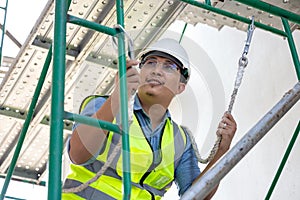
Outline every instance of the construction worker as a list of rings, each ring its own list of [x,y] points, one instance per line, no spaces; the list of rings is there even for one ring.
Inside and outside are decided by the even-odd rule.
[[[218,127],[217,134],[222,136],[221,142],[214,158],[201,173],[198,164],[190,139],[183,128],[173,121],[169,112],[168,107],[174,97],[184,91],[190,75],[190,67],[187,53],[179,43],[172,39],[163,39],[155,43],[140,54],[140,62],[133,60],[127,61],[127,71],[126,75],[129,99],[135,94],[133,121],[129,130],[131,169],[131,199],[160,199],[171,186],[173,181],[177,184],[180,196],[228,150],[236,130],[236,123],[231,114],[225,113]],[[119,134],[82,124],[74,124],[73,133],[69,141],[68,148],[69,156],[72,162],[71,171],[64,184],[64,189],[78,186],[93,178],[109,158],[121,136]],[[103,199],[107,200],[122,199],[122,154],[118,153],[109,167],[102,176],[83,190],[75,193],[63,193],[63,199]],[[95,98],[89,102],[81,114],[114,123],[119,112],[119,86],[116,82],[116,87],[109,98],[100,97]],[[215,192],[216,188],[206,198],[210,199]],[[139,65],[140,73],[132,66]]]

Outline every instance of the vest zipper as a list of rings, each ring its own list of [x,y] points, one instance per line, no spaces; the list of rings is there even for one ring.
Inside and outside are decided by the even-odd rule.
[[[157,164],[154,164],[154,153],[153,148],[149,142],[148,139],[145,134],[143,129],[141,128],[143,134],[150,148],[151,148],[153,159],[151,166],[149,167],[147,171],[142,177],[140,180],[139,184],[143,187],[144,183],[143,183],[144,181],[149,175],[156,167],[157,166],[162,162],[162,157],[160,160]],[[151,200],[155,200],[155,195],[150,191],[146,191],[149,192],[151,195]],[[159,141],[160,140],[159,145],[159,149],[161,152],[160,148],[161,150],[161,142],[163,134],[162,133],[160,137]],[[138,122],[140,127],[142,127],[138,118],[134,112],[136,118]],[[164,132],[165,124],[164,125],[162,131],[163,132]]]

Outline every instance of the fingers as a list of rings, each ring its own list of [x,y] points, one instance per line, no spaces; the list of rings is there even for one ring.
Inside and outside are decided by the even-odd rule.
[[[223,116],[218,126],[217,133],[218,136],[222,136],[222,139],[219,147],[220,149],[223,153],[227,151],[229,148],[232,140],[236,131],[237,127],[236,123],[233,117],[230,113],[226,112]]]
[[[131,81],[135,81],[139,80],[139,73],[137,69],[135,68],[131,68],[127,69],[126,75],[127,73],[128,82]],[[132,78],[132,80],[130,79],[129,81],[129,78]]]
[[[140,84],[140,78],[138,70],[135,68],[129,67],[127,70],[127,78],[128,90],[132,96],[135,92],[136,92]],[[135,62],[131,62],[131,64],[137,63]]]
[[[127,69],[129,69],[133,66],[135,66],[139,64],[139,61],[135,60],[128,60],[127,59],[126,64]]]
[[[227,112],[225,113],[224,114],[221,121],[220,122],[218,128],[228,129],[232,129],[236,130],[236,123],[233,117],[230,113]]]
[[[128,79],[127,82],[139,82],[139,73],[137,69],[132,66],[134,66],[139,64],[139,62],[135,60],[127,60],[126,63],[127,70],[126,73],[126,78]],[[118,72],[116,74],[116,78],[115,83],[116,85],[119,81],[119,79]]]

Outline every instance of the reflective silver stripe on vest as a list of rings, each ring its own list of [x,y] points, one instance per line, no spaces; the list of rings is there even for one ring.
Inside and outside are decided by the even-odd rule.
[[[173,123],[174,142],[175,147],[174,170],[178,165],[180,161],[185,148],[185,143],[179,128],[175,122],[171,122]],[[102,192],[98,190],[91,187],[87,187],[86,189],[76,194],[81,197],[87,199],[98,199],[113,200],[115,199]],[[140,184],[131,182],[131,184],[136,187],[142,190],[146,190],[157,196],[163,196],[167,190],[171,187],[172,183],[170,183],[161,190],[157,189],[145,184],[142,187]],[[115,170],[120,154],[120,152],[114,160],[112,165],[106,170],[104,174],[108,176],[113,177],[119,180],[122,180],[122,177],[119,176]],[[96,159],[93,163],[83,166],[84,167],[91,172],[96,173],[101,169],[104,163]],[[67,179],[64,184],[64,188],[70,188],[75,187],[81,184],[80,182],[72,179]],[[119,134],[114,134],[111,142],[115,145],[121,137]],[[114,147],[110,147],[108,154],[109,156],[114,149]]]
[[[186,146],[185,142],[187,138],[186,134],[183,130],[183,135],[184,135],[186,139],[183,138],[179,128],[177,124],[173,121],[172,120],[173,125],[174,135],[175,154],[174,162],[175,163],[174,165],[175,169],[176,169],[181,159],[181,157],[184,152]]]
[[[95,160],[94,162],[88,165],[84,166],[85,168],[94,173],[97,173],[102,167],[104,165],[103,162],[99,161],[100,160]],[[109,167],[105,172],[104,175],[105,175],[116,178],[116,179],[121,180],[122,180],[122,177],[121,177],[117,174],[115,170]],[[146,188],[143,188],[140,184],[134,183],[132,182],[131,184],[136,187],[144,190]]]
[[[87,188],[80,192],[76,193],[75,194],[85,199],[92,200],[116,200],[116,199],[108,195],[107,194],[93,188],[89,186]],[[64,189],[76,187],[82,184],[81,182],[75,180],[67,179],[64,184]]]
[[[140,190],[145,190],[145,189],[149,191],[155,195],[163,196],[166,192],[167,191],[163,189],[161,190],[156,189],[150,186],[145,184],[143,187],[140,184],[131,182],[131,186],[132,185],[136,187],[142,189]],[[94,162],[84,167],[87,169],[92,172],[96,173],[100,170],[103,165],[102,161],[96,160]],[[113,177],[117,179],[122,180],[122,177],[121,177],[116,173],[114,169],[110,168],[108,168],[105,172],[104,174],[108,176]],[[172,181],[167,187],[167,188],[171,187],[172,183]],[[69,179],[67,179],[70,181],[73,181]],[[76,180],[75,182],[77,182]]]
[[[185,143],[179,128],[177,124],[173,121],[172,121],[174,137],[175,152],[174,161],[174,172],[179,163],[180,163],[181,157],[185,149]],[[163,196],[171,186],[173,182],[173,181],[160,190],[154,188],[146,184],[143,185],[144,188],[148,190],[155,195]],[[186,136],[186,135],[184,132],[183,134]],[[157,166],[159,164],[158,162]],[[174,175],[175,177],[175,174]]]
[[[101,169],[104,164],[104,163],[98,160],[95,160],[94,162],[85,166],[84,167],[90,171],[96,174]],[[114,168],[108,167],[106,171],[105,170],[104,175],[110,176],[116,178],[120,180],[122,180],[122,178],[116,173]]]

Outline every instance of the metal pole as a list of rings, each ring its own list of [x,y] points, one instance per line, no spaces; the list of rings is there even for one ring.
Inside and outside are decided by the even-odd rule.
[[[123,132],[122,139],[122,149],[123,171],[123,200],[130,200],[131,185],[130,162],[130,155],[129,140],[128,107],[127,87],[126,70],[126,55],[125,50],[124,33],[118,34],[118,44],[119,66],[119,79],[120,93],[121,115],[121,123]],[[124,28],[124,10],[123,0],[116,0],[117,20],[117,24]]]
[[[212,189],[215,188],[220,181],[241,159],[250,151],[252,147],[256,145],[260,140],[284,115],[294,105],[295,105],[300,98],[300,82],[298,82],[291,90],[287,92],[277,104],[253,127],[249,130],[246,134],[224,157],[209,170],[193,185],[188,189],[182,197],[181,200],[202,199],[207,196]]]
[[[23,47],[22,46],[22,45],[11,33],[7,30],[5,30],[5,33],[10,40],[19,48]],[[0,23],[0,28],[3,29],[3,25],[1,24]]]
[[[53,63],[52,90],[51,108],[50,129],[49,171],[48,200],[61,200],[61,188],[62,190],[61,175],[62,152],[63,146],[63,129],[64,125],[63,121],[64,107],[64,98],[65,76],[65,68],[66,38],[66,25],[67,5],[67,1],[63,0],[55,0],[55,22],[54,26]]]
[[[108,130],[113,131],[113,132],[121,134],[122,132],[118,125],[105,121],[96,119],[96,118],[89,117],[73,113],[67,112],[65,110],[64,115],[64,119],[68,119],[69,120],[78,122],[84,124]]]
[[[116,30],[116,29],[105,26],[102,25],[97,23],[93,22],[80,18],[76,17],[77,16],[68,15],[67,18],[70,23],[78,25],[92,29],[109,35],[114,36],[118,33]]]
[[[211,6],[211,1],[209,0],[205,0],[205,3],[210,6]]]
[[[187,27],[187,23],[185,23],[184,27],[179,40],[179,42],[180,44],[182,40]]]
[[[50,47],[49,51],[46,58],[38,83],[35,91],[29,108],[27,117],[26,118],[19,137],[17,145],[15,149],[13,157],[6,176],[4,184],[2,188],[0,199],[3,200],[7,191],[9,184],[10,181],[12,176],[19,156],[25,137],[31,121],[33,116],[35,107],[37,103],[41,90],[51,62],[52,52],[52,47]]]
[[[3,43],[6,30],[5,28],[6,24],[7,8],[8,4],[8,0],[6,0],[6,4],[4,8],[3,6],[4,12],[4,17],[3,22],[4,20],[2,28],[2,35],[0,47],[0,67],[2,64],[2,57]]]
[[[300,128],[300,122],[299,120],[298,125],[293,135],[289,144],[282,160],[275,176],[268,192],[266,198],[265,196],[265,200],[269,200],[274,189],[278,181],[282,171],[289,156],[297,138],[299,134]]]
[[[292,56],[296,71],[298,80],[300,80],[300,65],[299,58],[297,52],[297,51],[293,38],[290,28],[290,26],[288,22],[285,18],[282,18],[282,22],[285,30],[287,34],[288,43],[289,45]]]
[[[202,8],[210,11],[236,20],[249,24],[251,23],[251,19],[237,15],[221,9],[208,5],[204,3],[199,2],[194,0],[180,0],[194,6]],[[286,36],[286,33],[283,31],[264,24],[258,22],[254,22],[254,24],[255,26],[264,30],[269,31],[278,35],[282,36]]]
[[[234,0],[250,6],[261,10],[277,16],[286,18],[287,19],[296,23],[300,24],[300,15],[297,14],[286,10],[284,9],[270,4],[259,0]]]

